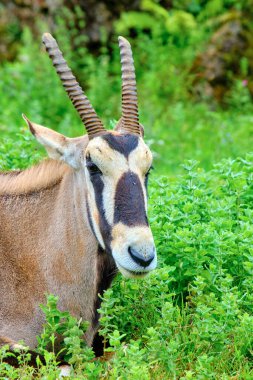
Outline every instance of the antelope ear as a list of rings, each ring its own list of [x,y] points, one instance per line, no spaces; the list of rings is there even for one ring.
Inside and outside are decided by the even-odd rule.
[[[65,161],[68,164],[76,169],[80,166],[77,156],[79,156],[80,161],[80,156],[75,154],[76,150],[76,144],[70,139],[59,133],[50,129],[32,122],[23,114],[23,117],[29,127],[30,130],[40,144],[44,146],[47,152],[49,157],[53,159]]]
[[[126,132],[123,127],[123,121],[121,117],[114,128],[114,130],[120,133],[122,133]],[[144,135],[144,128],[142,124],[139,124],[141,136],[143,139]]]

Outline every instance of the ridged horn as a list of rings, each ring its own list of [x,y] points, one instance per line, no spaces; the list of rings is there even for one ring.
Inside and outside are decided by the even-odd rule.
[[[77,81],[71,70],[68,66],[62,54],[56,41],[50,33],[44,33],[42,39],[46,49],[61,80],[64,87],[73,104],[79,115],[85,127],[89,137],[91,138],[97,135],[107,132],[102,123]]]
[[[135,72],[134,64],[131,47],[130,43],[123,37],[118,37],[120,51],[121,61],[122,85],[122,117],[123,129],[128,132],[140,135],[140,131],[138,109],[137,90]]]

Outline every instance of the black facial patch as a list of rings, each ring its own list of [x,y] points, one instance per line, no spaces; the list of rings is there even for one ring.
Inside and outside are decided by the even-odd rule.
[[[97,309],[99,309],[101,304],[101,299],[98,295],[103,295],[104,291],[110,287],[111,283],[117,272],[117,269],[113,258],[110,254],[109,256],[99,245],[98,249],[97,266],[97,296],[94,303],[94,316],[92,321],[92,325],[94,328],[98,325],[99,315]]]
[[[134,172],[128,171],[122,175],[122,176],[119,180],[116,188],[115,199],[114,224],[121,222],[122,223],[128,226],[144,225],[147,226],[148,222],[145,207],[144,196],[142,187],[140,181],[138,177]]]
[[[93,235],[96,236],[92,220],[90,212],[90,208],[86,197],[86,205],[87,211],[88,221],[92,231]]]
[[[109,133],[101,136],[108,144],[112,149],[117,151],[124,155],[127,159],[129,155],[138,145],[139,141],[139,140],[138,136],[132,134],[128,134],[114,135]]]
[[[95,175],[102,174],[101,170],[98,167],[91,159],[90,155],[89,154],[86,158],[86,166],[90,174],[91,175]]]
[[[149,172],[146,176],[145,174],[145,186],[147,192],[148,190],[148,186]]]
[[[111,253],[110,242],[111,244],[111,227],[107,221],[105,216],[105,212],[103,200],[103,195],[104,185],[103,180],[101,175],[90,175],[90,179],[94,189],[95,195],[95,200],[99,213],[99,228],[103,238],[105,245],[107,253]],[[93,228],[92,223],[91,224],[91,228]]]

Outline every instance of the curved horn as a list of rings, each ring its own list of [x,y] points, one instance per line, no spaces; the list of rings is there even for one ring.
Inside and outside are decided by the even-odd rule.
[[[134,64],[131,47],[130,43],[124,38],[120,36],[118,39],[119,40],[119,44],[121,60],[122,86],[122,115],[123,129],[130,133],[134,133],[140,135],[140,131],[138,111],[137,91],[136,84],[135,71]]]
[[[66,91],[72,102],[74,106],[78,112],[85,127],[89,137],[94,137],[94,135],[102,134],[106,131],[92,106],[77,81],[71,70],[68,66],[63,56],[55,39],[48,33],[44,33],[42,39],[43,42],[49,55]]]

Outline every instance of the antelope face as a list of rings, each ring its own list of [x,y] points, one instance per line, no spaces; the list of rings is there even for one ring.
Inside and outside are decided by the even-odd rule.
[[[157,262],[154,242],[147,218],[147,181],[152,162],[152,155],[149,149],[140,136],[126,133],[122,134],[114,131],[92,139],[88,144],[85,153],[86,163],[85,172],[87,184],[87,205],[91,227],[99,243],[114,259],[119,270],[127,277],[139,277],[143,276],[156,267]]]

